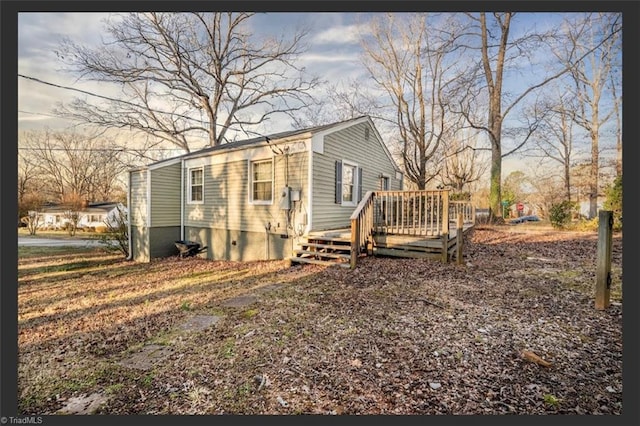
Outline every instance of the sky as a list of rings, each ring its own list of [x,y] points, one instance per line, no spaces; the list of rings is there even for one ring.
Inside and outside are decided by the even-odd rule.
[[[62,39],[68,38],[78,43],[98,45],[103,37],[103,19],[109,17],[109,13],[97,13],[79,12],[72,13],[52,12],[43,13],[23,12],[18,15],[18,73],[50,83],[108,96],[117,96],[117,91],[103,84],[81,81],[71,74],[62,70],[63,66],[56,54]],[[360,60],[358,31],[367,31],[366,23],[375,13],[314,13],[269,13],[256,15],[252,20],[256,32],[262,31],[273,34],[286,33],[290,28],[301,27],[310,30],[306,42],[308,49],[299,63],[331,83],[345,82],[365,77],[367,73]],[[68,124],[53,116],[52,111],[59,102],[67,102],[80,93],[68,89],[56,87],[24,78],[18,78],[18,131],[41,129],[62,129]],[[561,20],[561,14],[545,14],[521,15],[511,34],[515,36],[526,26],[548,27]],[[524,169],[521,160],[507,158],[503,163],[503,177],[512,171]],[[290,121],[282,122],[282,128],[273,128],[273,133],[290,129]],[[506,89],[513,85],[513,81],[507,81]]]
[[[57,84],[102,94],[109,90],[100,84],[77,81],[74,76],[64,71],[56,53],[62,40],[67,37],[76,42],[94,45],[100,43],[101,35],[97,28],[103,28],[103,20],[109,14],[101,13],[20,13],[18,20],[18,70],[20,74]],[[356,14],[338,13],[281,13],[275,14],[257,15],[251,20],[257,31],[264,31],[275,34],[286,33],[287,28],[301,26],[311,29],[307,42],[309,49],[300,59],[300,64],[329,81],[361,77],[365,72],[359,62]],[[49,86],[20,77],[19,82],[19,129],[30,129],[59,126],[59,119],[49,116],[56,102],[65,101],[78,94],[69,90]]]

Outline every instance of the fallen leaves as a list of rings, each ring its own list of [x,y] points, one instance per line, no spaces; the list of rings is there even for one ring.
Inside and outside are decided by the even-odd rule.
[[[552,364],[531,351],[523,350],[521,353],[521,357],[526,360],[548,368],[551,367]]]
[[[76,392],[90,394],[106,387],[113,390],[102,414],[549,414],[620,414],[622,410],[622,323],[621,284],[622,239],[614,238],[612,306],[605,311],[594,311],[592,288],[596,265],[596,240],[594,236],[557,233],[524,234],[492,229],[475,229],[465,244],[465,265],[426,260],[364,257],[355,270],[314,266],[286,268],[283,262],[214,262],[201,259],[161,259],[146,265],[110,261],[104,272],[74,270],[62,275],[65,259],[56,257],[55,274],[46,279],[47,260],[31,266],[26,258],[19,263],[19,357],[20,407],[22,413],[53,413]],[[113,359],[150,339],[172,347],[172,355],[149,376],[111,365]],[[192,314],[225,315],[213,328],[169,339],[166,332]],[[223,306],[223,300],[251,294],[255,296],[255,306],[239,308]],[[270,292],[258,292],[276,283],[285,284]],[[180,309],[188,301],[190,310]]]

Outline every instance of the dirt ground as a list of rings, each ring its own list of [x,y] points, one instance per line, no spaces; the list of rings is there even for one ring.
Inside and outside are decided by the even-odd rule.
[[[19,408],[22,415],[56,414],[76,398],[99,394],[101,402],[92,409],[97,414],[601,414],[622,413],[622,237],[613,236],[611,306],[603,311],[594,309],[597,242],[596,233],[522,232],[507,226],[495,228],[476,228],[466,239],[463,265],[416,259],[363,258],[355,270],[309,265],[287,268],[284,261],[236,263],[173,257],[139,265],[93,248],[81,251],[23,251],[19,259]],[[164,349],[162,361],[139,369],[121,361],[148,347]],[[193,319],[216,318],[211,326],[186,333],[179,325]]]

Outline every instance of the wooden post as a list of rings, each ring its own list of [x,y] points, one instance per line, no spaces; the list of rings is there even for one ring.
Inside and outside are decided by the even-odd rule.
[[[449,227],[449,191],[445,189],[442,193],[443,200],[442,223],[442,230],[443,234],[446,234],[448,239]]]
[[[448,261],[448,234],[443,234],[441,235],[442,243],[442,255],[441,259],[443,263],[447,263]]]
[[[463,212],[459,212],[457,219],[457,225],[456,232],[457,230],[456,238],[457,236],[456,245],[456,260],[458,265],[462,264],[463,246]]]
[[[595,308],[599,310],[605,310],[610,304],[611,268],[612,236],[613,217],[611,211],[600,210],[599,215],[599,226],[598,237],[597,260],[596,288],[595,299]]]
[[[350,268],[355,269],[357,263],[357,259],[359,252],[358,246],[359,242],[359,219],[351,219],[351,239],[350,262]]]

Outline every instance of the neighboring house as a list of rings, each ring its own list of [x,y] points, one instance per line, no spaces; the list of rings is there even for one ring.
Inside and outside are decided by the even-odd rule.
[[[127,208],[122,203],[116,202],[102,202],[100,203],[89,203],[79,211],[78,228],[94,228],[100,226],[105,226],[106,222],[112,225],[117,225],[119,218],[118,208],[126,214]],[[47,205],[39,212],[40,218],[40,227],[46,229],[63,229],[69,221],[69,208],[62,205]]]
[[[580,217],[587,218],[589,217],[590,209],[590,201],[586,200],[578,203],[578,212]],[[606,197],[599,196],[597,200],[597,212],[604,208],[603,207]],[[596,212],[596,217],[598,217]]]
[[[175,241],[190,240],[207,247],[206,258],[219,260],[243,260],[282,259],[290,256],[299,238],[315,231],[346,228],[350,226],[350,217],[363,195],[370,190],[402,190],[402,175],[370,118],[365,116],[347,121],[224,144],[151,164],[129,172],[130,239],[133,259],[143,261],[176,254]]]

